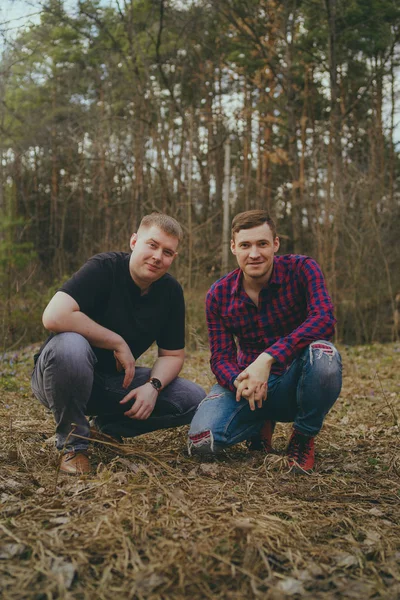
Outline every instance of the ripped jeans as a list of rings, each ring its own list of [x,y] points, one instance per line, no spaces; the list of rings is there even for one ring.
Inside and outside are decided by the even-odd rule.
[[[268,396],[262,407],[251,411],[247,400],[243,398],[237,403],[235,393],[217,384],[212,389],[199,406],[190,426],[189,437],[189,450],[194,449],[206,453],[215,453],[224,448],[236,444],[257,434],[266,420],[282,422],[293,422],[295,429],[309,436],[315,436],[320,431],[325,417],[340,394],[342,381],[342,366],[340,354],[332,343],[322,340],[311,343],[293,362],[285,373],[280,375],[271,374],[268,381]]]

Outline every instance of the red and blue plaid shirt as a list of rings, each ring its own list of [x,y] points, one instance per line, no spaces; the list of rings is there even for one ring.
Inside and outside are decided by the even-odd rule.
[[[259,295],[259,306],[257,307],[245,292],[243,286],[243,272],[237,269],[223,277],[212,285],[206,296],[206,313],[211,354],[211,368],[219,384],[233,391],[235,390],[233,383],[237,376],[264,351],[274,357],[275,361],[270,373],[278,374],[283,373],[304,348],[314,341],[330,339],[334,332],[335,319],[333,313],[333,306],[327,290],[322,272],[316,261],[309,257],[298,255],[274,256],[274,268],[270,279]]]

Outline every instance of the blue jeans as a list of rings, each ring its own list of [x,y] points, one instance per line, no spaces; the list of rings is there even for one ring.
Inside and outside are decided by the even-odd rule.
[[[326,415],[340,394],[342,379],[342,367],[340,354],[330,342],[320,340],[309,345],[282,375],[270,375],[268,382],[268,390],[267,399],[261,408],[251,411],[247,400],[242,398],[238,403],[235,394],[217,383],[199,406],[191,424],[189,435],[189,447],[205,453],[215,452],[245,440],[258,433],[266,419],[281,422],[293,422],[296,430],[309,436],[315,436],[320,430]]]
[[[132,437],[155,430],[189,424],[199,404],[205,395],[205,391],[198,385],[181,378],[176,378],[160,392],[153,412],[147,420],[142,421],[125,417],[123,413],[131,407],[134,401],[123,405],[118,404],[129,391],[142,385],[149,379],[150,369],[142,367],[136,367],[134,379],[127,389],[122,388],[124,374],[110,375],[95,371],[96,357],[88,341],[77,333],[68,332],[59,334],[52,338],[40,354],[32,375],[31,383],[34,394],[42,404],[52,411],[56,424],[56,445],[59,450],[86,450],[89,441],[74,437],[73,433],[90,438],[90,427],[85,415],[98,415],[96,422],[104,433],[115,436]]]

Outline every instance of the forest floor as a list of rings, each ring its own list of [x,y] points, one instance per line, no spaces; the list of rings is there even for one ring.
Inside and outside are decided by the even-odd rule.
[[[34,347],[3,356],[0,365],[0,511],[0,597],[5,600],[24,599],[177,599],[272,599],[289,598],[336,599],[400,598],[400,464],[399,441],[400,396],[400,344],[340,348],[344,365],[344,387],[340,398],[332,410],[317,441],[317,467],[312,475],[295,475],[288,471],[283,453],[291,426],[278,424],[273,442],[281,455],[250,453],[242,443],[214,462],[203,463],[186,453],[186,428],[164,431],[126,441],[120,448],[112,449],[100,443],[92,445],[91,458],[96,470],[93,475],[77,478],[58,474],[58,456],[54,448],[52,419],[32,396],[29,381]],[[184,375],[209,389],[212,383],[206,351],[188,355]]]

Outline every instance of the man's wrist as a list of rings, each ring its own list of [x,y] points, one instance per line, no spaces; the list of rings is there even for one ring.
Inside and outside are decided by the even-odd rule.
[[[266,351],[259,355],[258,360],[262,361],[264,364],[272,366],[271,365],[275,362],[275,358]]]
[[[119,352],[124,350],[128,347],[129,349],[129,346],[122,336],[118,335],[120,334],[112,333],[115,337],[115,341],[113,341],[114,350],[115,352]]]
[[[236,388],[235,383],[236,382],[238,375],[239,377],[240,372],[240,370],[237,374],[232,377],[230,382],[232,387]]]
[[[152,377],[150,377],[147,382],[148,383],[156,390],[158,394],[159,393],[163,387],[161,382],[158,378]]]

